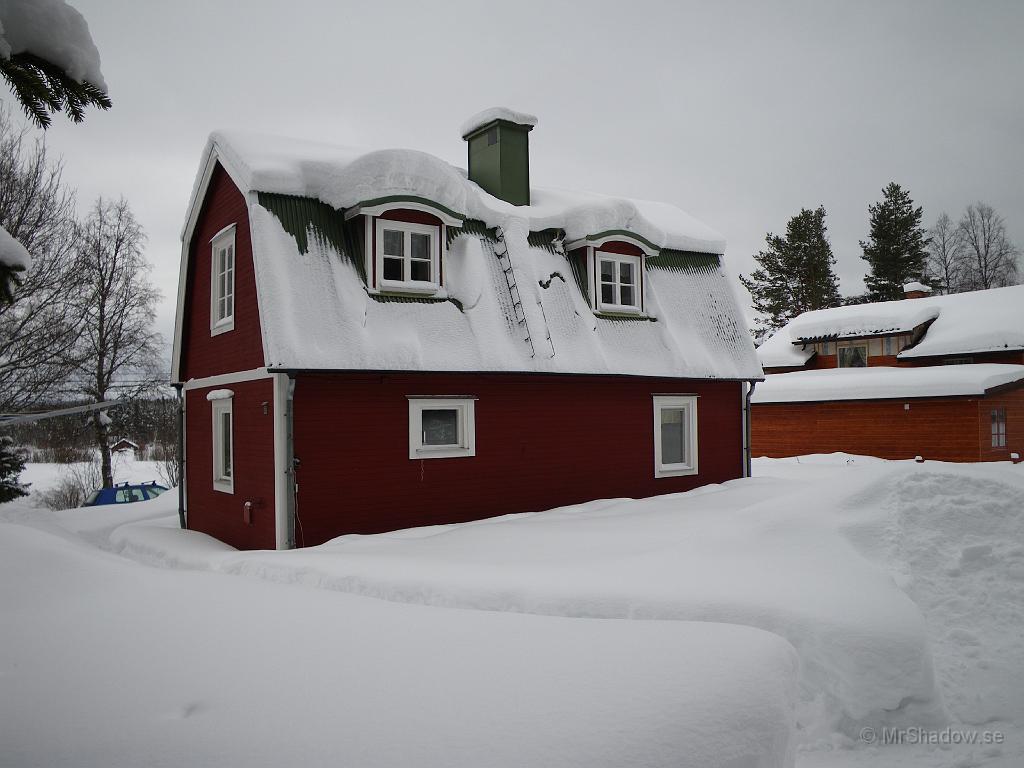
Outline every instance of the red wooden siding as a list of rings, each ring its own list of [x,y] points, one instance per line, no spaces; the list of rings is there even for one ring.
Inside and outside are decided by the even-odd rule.
[[[634,244],[623,241],[609,241],[597,247],[597,251],[603,251],[612,253],[642,257],[644,256],[643,250]]]
[[[313,545],[344,533],[371,533],[415,526],[465,521],[515,512],[535,511],[599,498],[640,497],[682,491],[742,475],[740,383],[618,377],[437,374],[351,375],[301,375],[296,382],[294,410],[295,455],[299,459],[297,544]],[[408,395],[475,395],[476,457],[414,460],[408,458]],[[653,393],[698,394],[699,475],[655,479],[653,463]]]
[[[248,214],[245,198],[219,164],[214,170],[191,241],[184,312],[183,343],[180,377],[183,381],[212,375],[258,368],[265,364],[259,318]],[[210,337],[210,300],[212,257],[210,241],[215,234],[230,224],[236,224],[235,247],[235,329]]]
[[[275,548],[273,436],[273,384],[270,378],[186,391],[187,520],[189,529],[204,532],[237,547],[246,549]],[[232,409],[234,449],[234,492],[230,494],[213,490],[212,405],[206,398],[208,391],[219,388],[230,388],[234,393]],[[243,517],[245,501],[253,502],[252,524],[245,524]]]
[[[907,459],[919,455],[931,460],[970,461],[1006,459],[1011,450],[1021,451],[1024,446],[1024,392],[1020,390],[995,397],[949,398],[764,404],[754,405],[752,409],[752,452],[754,456],[780,457],[818,453],[844,452],[890,459]],[[1007,407],[1008,448],[994,452],[990,445],[989,409],[1000,405]]]

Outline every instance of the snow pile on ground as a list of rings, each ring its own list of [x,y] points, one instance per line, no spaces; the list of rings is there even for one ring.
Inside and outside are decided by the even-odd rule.
[[[0,227],[0,264],[17,270],[28,270],[31,266],[31,256],[22,244],[8,233],[4,228]]]
[[[898,462],[839,455],[755,461],[755,478],[642,501],[608,500],[547,512],[369,536],[351,536],[295,552],[239,552],[202,534],[177,530],[174,495],[114,510],[85,524],[79,510],[43,515],[13,503],[0,508],[0,610],[12,619],[0,626],[0,742],[13,746],[15,763],[132,765],[158,753],[170,764],[321,762],[342,753],[359,765],[419,764],[785,766],[808,768],[879,766],[1016,768],[1024,763],[1024,478],[1020,466]],[[884,746],[872,741],[885,727],[912,733],[1000,734],[1000,742]]]
[[[491,107],[476,113],[461,124],[460,129],[460,136],[464,138],[486,125],[497,120],[502,120],[516,124],[533,127],[538,124],[538,118],[531,114],[520,112],[504,107]]]
[[[757,386],[751,400],[754,404],[798,402],[976,395],[981,395],[990,389],[1024,379],[1024,366],[1005,364],[964,364],[923,367],[891,367],[841,368],[790,372],[770,375]]]
[[[537,514],[513,515],[460,525],[432,527],[373,536],[345,536],[320,546],[292,552],[243,552],[206,546],[200,556],[188,535],[135,525],[120,529],[110,538],[114,549],[146,562],[176,567],[193,567],[416,604],[575,617],[709,621],[756,627],[784,637],[801,657],[801,726],[803,738],[824,738],[838,730],[852,737],[865,725],[944,722],[945,714],[935,688],[925,627],[920,612],[884,571],[857,554],[822,510],[821,489],[795,482],[766,479],[733,482],[688,493],[641,500],[602,501]]]
[[[705,622],[595,621],[409,606],[329,592],[211,574],[152,569],[34,524],[26,508],[15,514],[0,506],[0,629],[0,740],[4,764],[97,766],[178,765],[323,765],[337,763],[362,766],[673,766],[681,763],[728,768],[779,768],[792,764],[796,661],[791,646],[777,636],[756,629]],[[165,514],[171,506],[162,499],[126,506],[151,507],[150,514]]]
[[[106,85],[101,71],[99,53],[93,41],[86,21],[80,13],[62,0],[4,0],[0,5],[0,57],[7,58],[15,54],[26,52],[34,54],[60,67],[73,79],[80,82],[86,81],[106,92]]]

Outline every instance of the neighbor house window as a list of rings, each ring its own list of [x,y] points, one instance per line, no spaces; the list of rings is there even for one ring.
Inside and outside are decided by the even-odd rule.
[[[475,397],[445,397],[431,398],[409,397],[409,459],[426,459],[475,456]]]
[[[211,401],[213,420],[212,426],[213,472],[213,486],[215,490],[229,493],[233,493],[233,419],[232,400],[229,396]]]
[[[654,397],[654,437],[655,477],[663,477],[697,474],[697,397],[690,395],[660,395]]]
[[[868,349],[866,344],[857,344],[855,345],[846,345],[838,348],[838,367],[867,367],[867,353]]]
[[[993,448],[1002,448],[1006,447],[1006,408],[995,408],[991,410],[991,444]]]
[[[235,298],[235,226],[232,225],[219,233],[211,240],[212,248],[211,279],[211,335],[232,330],[234,326]]]
[[[598,284],[598,310],[615,312],[641,312],[641,258],[637,256],[617,254],[597,251],[596,256]]]
[[[439,226],[378,219],[376,225],[376,266],[379,286],[385,290],[435,292],[439,286]]]
[[[875,338],[869,340],[869,354],[872,356],[881,356],[883,347],[881,338]]]

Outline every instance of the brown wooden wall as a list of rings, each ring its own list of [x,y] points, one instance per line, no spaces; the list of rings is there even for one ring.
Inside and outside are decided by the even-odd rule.
[[[780,457],[821,453],[842,452],[905,460],[920,455],[926,459],[952,461],[1006,460],[1011,451],[1024,452],[1024,389],[998,396],[973,398],[929,398],[925,399],[756,404],[752,407],[752,451],[754,456]],[[1007,449],[992,450],[989,421],[991,408],[1000,405],[1007,407]]]

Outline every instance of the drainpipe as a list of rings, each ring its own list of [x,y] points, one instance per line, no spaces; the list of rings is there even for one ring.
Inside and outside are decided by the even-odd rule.
[[[294,401],[295,379],[293,374],[289,373],[287,381],[286,428],[286,471],[289,482],[289,492],[287,496],[287,548],[292,549],[296,547],[296,533],[298,480],[296,474],[298,467],[298,461],[295,457],[294,446],[293,407]]]
[[[751,477],[752,473],[751,419],[751,398],[757,383],[756,381],[749,381],[744,397],[743,410],[743,465],[744,477]]]
[[[178,403],[177,412],[177,454],[176,459],[178,466],[178,510],[179,522],[181,529],[187,528],[185,509],[184,452],[185,443],[184,438],[184,409],[183,384],[174,384]]]

